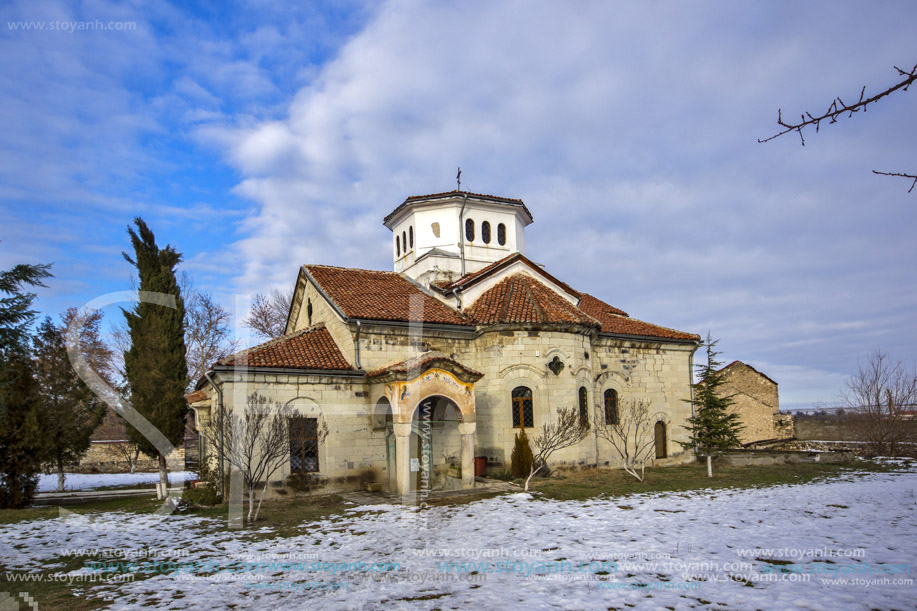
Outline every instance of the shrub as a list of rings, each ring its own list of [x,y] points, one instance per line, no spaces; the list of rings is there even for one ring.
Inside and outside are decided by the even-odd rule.
[[[218,491],[211,485],[207,485],[199,487],[186,489],[183,494],[182,499],[190,504],[200,506],[210,506],[219,504],[221,501]]]
[[[510,471],[503,469],[504,470],[495,471],[490,474],[491,478],[504,481],[509,481],[513,479],[512,473]]]
[[[520,478],[528,477],[531,471],[533,460],[533,454],[529,444],[529,441],[524,429],[521,429],[519,433],[515,436],[515,444],[511,456],[511,472],[513,477]]]

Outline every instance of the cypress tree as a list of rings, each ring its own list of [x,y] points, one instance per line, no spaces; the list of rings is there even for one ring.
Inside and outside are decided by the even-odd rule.
[[[34,341],[34,358],[43,414],[47,424],[45,431],[48,443],[50,457],[58,471],[58,490],[63,492],[65,479],[64,466],[78,462],[89,448],[91,434],[101,422],[106,410],[105,405],[79,377],[70,362],[62,330],[46,317],[38,329]]]
[[[124,353],[124,365],[132,406],[142,415],[174,445],[180,445],[183,438],[187,409],[184,393],[187,382],[187,368],[184,335],[184,304],[174,268],[181,262],[181,254],[169,245],[161,249],[157,246],[154,234],[140,217],[133,220],[137,230],[129,226],[128,230],[134,251],[134,258],[123,252],[124,259],[136,267],[139,279],[139,291],[174,296],[176,308],[142,302],[133,309],[124,311],[132,347]],[[158,455],[161,485],[168,486],[167,457],[132,425],[129,429],[130,440],[138,445],[143,452],[151,456]]]
[[[688,419],[688,429],[691,434],[688,442],[679,442],[684,448],[695,448],[698,454],[707,457],[708,476],[712,477],[712,457],[722,454],[724,450],[741,445],[738,435],[742,428],[738,414],[727,411],[733,402],[731,396],[723,396],[721,386],[725,383],[724,374],[720,369],[722,363],[717,360],[718,353],[713,349],[718,341],[713,341],[709,333],[705,343],[707,362],[697,365],[699,381],[692,385],[694,393],[693,405],[695,414]]]

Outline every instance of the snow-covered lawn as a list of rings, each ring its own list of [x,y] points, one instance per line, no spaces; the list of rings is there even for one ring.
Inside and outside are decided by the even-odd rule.
[[[269,532],[229,531],[217,520],[188,516],[166,517],[120,513],[32,521],[0,526],[0,561],[9,569],[51,572],[62,569],[66,550],[96,548],[96,559],[107,549],[115,571],[139,570],[133,582],[92,581],[92,569],[82,568],[66,573],[77,582],[84,579],[82,595],[106,597],[118,609],[144,606],[154,608],[362,609],[390,608],[425,609],[688,609],[914,609],[917,585],[894,582],[914,579],[911,567],[917,545],[917,472],[847,475],[833,482],[751,489],[646,494],[576,502],[544,500],[522,493],[422,511],[398,506],[354,507],[341,516],[304,524],[298,536],[273,538]]]
[[[80,490],[87,490],[105,487],[135,485],[153,487],[159,479],[159,472],[138,472],[140,473],[101,474],[66,474],[65,483],[65,491]],[[56,492],[58,476],[54,474],[40,474],[39,479],[38,492]],[[194,472],[187,471],[169,472],[169,479],[170,485],[175,485],[198,477]]]

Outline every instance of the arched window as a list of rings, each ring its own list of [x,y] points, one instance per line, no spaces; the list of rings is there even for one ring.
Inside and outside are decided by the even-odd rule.
[[[407,239],[406,232],[402,231],[402,243],[405,254],[406,253],[408,252],[408,244]]]
[[[481,227],[481,234],[482,240],[485,244],[489,244],[491,240],[491,227],[489,221],[483,221]]]
[[[319,471],[319,447],[318,420],[315,418],[293,417],[288,419],[290,443],[290,473],[310,473]]]
[[[467,241],[473,242],[475,237],[475,232],[474,221],[471,219],[467,219],[465,223],[465,236]]]
[[[612,389],[607,389],[604,394],[604,407],[605,425],[619,424],[618,399],[618,394],[616,390]]]
[[[588,393],[586,387],[583,386],[579,388],[579,418],[581,426],[588,426]]]
[[[413,249],[414,243],[413,228],[411,225],[409,228],[409,246],[412,250]]]
[[[504,224],[500,223],[497,228],[497,238],[498,244],[502,246],[506,244],[506,228]]]
[[[400,237],[396,235],[395,237],[396,241],[396,257],[400,257]]]
[[[655,455],[657,459],[666,458],[667,456],[667,437],[666,424],[662,421],[657,421],[654,428],[655,444]]]
[[[512,402],[513,428],[529,428],[534,426],[533,421],[533,411],[532,392],[530,388],[524,386],[520,386],[513,389],[512,394]]]

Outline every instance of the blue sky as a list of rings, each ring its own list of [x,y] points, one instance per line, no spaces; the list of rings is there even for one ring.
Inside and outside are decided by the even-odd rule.
[[[119,254],[128,247],[126,226],[137,214],[185,256],[184,270],[231,309],[242,296],[293,283],[298,266],[306,262],[390,269],[390,235],[380,220],[408,195],[451,190],[459,164],[467,190],[523,198],[536,219],[527,231],[527,254],[559,277],[645,320],[720,338],[724,360],[743,359],[779,381],[784,408],[835,401],[845,376],[876,346],[912,363],[917,357],[916,195],[902,179],[876,177],[870,170],[915,172],[914,91],[897,94],[854,117],[809,134],[805,148],[792,133],[765,145],[756,141],[775,132],[778,107],[787,115],[824,110],[836,94],[850,99],[895,83],[894,65],[911,68],[917,60],[913,1],[854,4],[827,2],[370,2],[191,4],[11,2],[0,8],[0,269],[22,262],[54,262],[54,276],[37,305],[51,315],[106,293],[129,288],[131,269]],[[90,30],[48,23],[98,22],[109,28]]]

